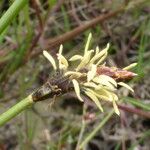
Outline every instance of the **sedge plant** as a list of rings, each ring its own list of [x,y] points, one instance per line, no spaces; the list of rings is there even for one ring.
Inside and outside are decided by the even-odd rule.
[[[65,58],[62,53],[63,51],[63,47],[61,44],[57,56],[57,63],[55,60],[48,52],[44,50],[43,54],[48,60],[51,64],[56,75],[50,78],[49,78],[45,84],[15,105],[2,114],[0,116],[0,127],[6,123],[24,110],[38,102],[50,98],[59,97],[66,93],[74,91],[78,99],[83,103],[86,97],[95,103],[101,112],[104,112],[104,106],[102,106],[101,102],[104,101],[112,104],[114,111],[117,115],[121,115],[118,108],[117,103],[119,99],[117,95],[117,90],[118,86],[122,86],[128,89],[132,92],[134,92],[132,88],[127,84],[123,82],[127,79],[132,79],[136,74],[127,70],[137,65],[134,63],[125,68],[121,69],[114,67],[110,67],[106,66],[105,60],[108,54],[109,44],[101,51],[98,46],[94,49],[89,50],[89,47],[92,36],[91,32],[88,37],[87,42],[85,46],[84,53],[83,55],[75,55],[68,59]],[[69,64],[76,61],[79,62],[74,69],[70,69]]]

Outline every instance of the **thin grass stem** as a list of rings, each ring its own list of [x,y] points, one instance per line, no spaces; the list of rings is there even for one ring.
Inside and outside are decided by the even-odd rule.
[[[26,4],[28,1],[29,0],[15,0],[14,2],[5,13],[0,19],[0,34],[3,33],[3,32],[8,26],[14,18],[19,12]]]
[[[83,149],[86,144],[93,138],[100,129],[104,126],[114,113],[114,110],[113,110],[110,112],[109,113],[102,121],[102,123],[101,121],[99,125],[97,125],[97,127],[88,135],[87,136],[85,139],[86,140],[82,140],[84,141],[80,144],[79,149]]]
[[[24,110],[28,108],[30,105],[31,107],[34,102],[32,99],[32,96],[29,95],[29,96],[22,100],[18,103],[12,107],[2,114],[0,116],[0,126],[2,126],[8,122],[10,120],[16,116]]]

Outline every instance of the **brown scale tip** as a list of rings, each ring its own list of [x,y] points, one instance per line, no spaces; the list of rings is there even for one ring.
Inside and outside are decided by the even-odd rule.
[[[97,70],[97,74],[101,75],[102,74],[109,76],[118,81],[119,79],[119,81],[130,80],[134,78],[136,75],[137,77],[137,74],[130,71],[124,70],[123,70],[119,68],[111,67],[113,68],[109,67],[103,66],[102,67],[98,67]]]

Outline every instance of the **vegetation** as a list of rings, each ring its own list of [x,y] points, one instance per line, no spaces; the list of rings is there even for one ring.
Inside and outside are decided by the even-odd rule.
[[[0,86],[0,125],[4,125],[0,128],[0,149],[70,149],[117,149],[134,149],[138,148],[149,149],[149,144],[148,140],[150,136],[149,125],[150,112],[149,93],[149,56],[150,40],[149,36],[150,31],[149,6],[150,2],[147,0],[126,1],[118,2],[117,0],[111,1],[101,1],[95,0],[91,1],[85,0],[71,1],[57,0],[41,1],[33,0],[29,1],[25,0],[11,0],[8,2],[4,0],[0,2],[0,11],[1,15],[0,22]],[[111,76],[105,73],[101,74],[101,81],[96,79],[95,68],[99,66],[99,61],[103,62],[103,58],[106,58],[108,52],[109,54],[106,63],[105,70],[111,72]],[[59,69],[63,69],[65,73],[55,74],[55,58],[58,58]],[[93,57],[105,51],[97,60],[88,59],[89,63],[86,62],[89,56],[84,57],[88,52]],[[68,60],[72,56],[71,61],[77,59],[82,63],[72,62],[68,71]],[[47,50],[49,54],[45,51],[44,54],[53,65],[48,64],[42,54],[43,50]],[[102,84],[102,89],[97,91],[89,89],[89,82],[92,88],[99,88]],[[63,85],[60,88],[46,84],[50,82],[53,85]],[[111,47],[103,50],[109,42]],[[101,111],[99,111],[91,100],[93,100]],[[113,88],[117,85],[117,95]],[[90,44],[91,36],[90,31],[94,38]],[[129,84],[131,87],[124,83],[130,79]],[[139,75],[132,80],[131,79],[135,76],[134,72]],[[71,84],[66,92],[67,83]],[[96,55],[90,49],[97,50]],[[126,70],[134,66],[131,72]],[[62,56],[61,43],[64,47]],[[83,47],[83,39],[86,39],[85,45]],[[108,94],[101,92],[107,89]],[[137,66],[129,64],[137,62]],[[118,86],[126,86],[129,90]],[[69,81],[64,83],[66,76]],[[87,81],[80,79],[86,77]],[[89,69],[86,73],[83,69]],[[97,82],[95,86],[92,82]],[[129,91],[134,89],[134,93]],[[105,101],[99,101],[99,98]],[[78,99],[85,102],[77,101]],[[113,97],[112,101],[109,97]],[[100,48],[96,47],[98,44]],[[130,66],[126,68],[123,66]],[[124,68],[124,70],[118,68]],[[96,72],[102,71],[102,69]]]

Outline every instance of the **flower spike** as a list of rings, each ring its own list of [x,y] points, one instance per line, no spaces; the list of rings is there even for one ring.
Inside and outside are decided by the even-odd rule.
[[[134,63],[128,66],[123,69],[121,69],[114,67],[110,67],[106,66],[106,62],[104,61],[107,57],[108,51],[110,44],[108,43],[106,47],[102,50],[100,51],[99,47],[97,46],[95,51],[93,50],[89,50],[89,47],[92,36],[91,32],[88,37],[87,42],[85,46],[84,54],[82,55],[75,55],[70,58],[69,61],[74,61],[78,60],[80,62],[79,63],[74,69],[70,70],[68,61],[63,55],[63,47],[61,44],[57,55],[59,67],[58,68],[59,70],[63,70],[61,75],[63,80],[65,77],[65,84],[61,84],[64,82],[62,81],[58,82],[57,86],[62,88],[61,90],[65,89],[64,91],[74,90],[76,94],[78,99],[83,102],[82,95],[81,97],[81,92],[92,100],[100,110],[102,113],[104,110],[100,102],[104,101],[112,103],[114,109],[116,114],[120,115],[119,109],[118,108],[117,103],[119,99],[116,93],[116,91],[118,87],[118,85],[125,87],[128,89],[132,92],[134,92],[132,88],[128,85],[121,81],[129,80],[127,79],[132,79],[136,74],[132,72],[126,70],[130,69],[136,65],[136,63]],[[55,71],[57,69],[56,64],[54,59],[47,51],[43,51],[44,56],[50,61]],[[65,88],[67,86],[68,84],[68,88]]]

